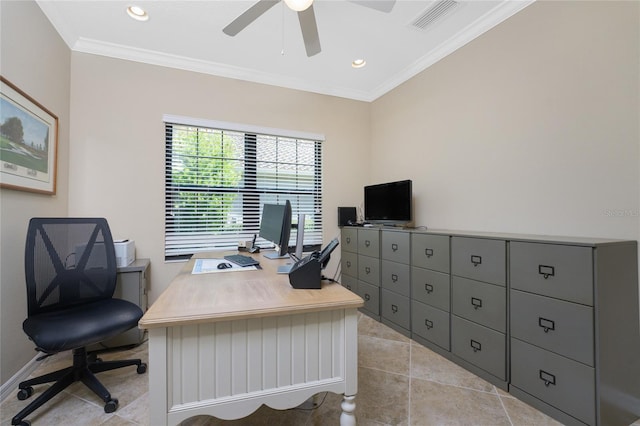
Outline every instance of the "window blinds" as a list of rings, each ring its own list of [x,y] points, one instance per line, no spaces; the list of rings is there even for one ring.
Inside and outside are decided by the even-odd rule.
[[[165,119],[166,158],[165,177],[165,259],[183,258],[200,251],[236,248],[239,241],[251,240],[259,231],[263,203],[283,204],[287,199],[292,203],[293,223],[297,223],[298,214],[305,213],[304,233],[306,245],[320,245],[322,241],[322,140],[257,133],[255,129],[245,130],[209,127],[184,120],[169,120]],[[258,238],[257,245],[267,247],[271,243]],[[290,245],[295,244],[296,231],[292,229]]]

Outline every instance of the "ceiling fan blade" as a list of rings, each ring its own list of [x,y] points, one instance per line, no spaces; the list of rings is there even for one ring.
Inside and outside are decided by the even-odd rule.
[[[351,2],[367,7],[383,12],[388,13],[392,10],[397,0],[350,0]]]
[[[320,43],[314,10],[312,5],[304,11],[298,12],[298,16],[306,51],[308,58],[321,52],[321,48]]]
[[[249,8],[223,29],[224,33],[230,36],[234,36],[236,35],[268,10],[277,4],[281,0],[260,0]]]

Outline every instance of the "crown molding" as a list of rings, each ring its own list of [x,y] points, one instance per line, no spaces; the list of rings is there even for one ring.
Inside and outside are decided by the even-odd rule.
[[[364,91],[343,87],[337,87],[314,81],[294,78],[198,59],[80,37],[65,23],[65,19],[57,13],[50,1],[36,0],[40,8],[72,51],[98,55],[200,73],[303,91],[367,102],[372,102],[442,59],[536,1],[534,0],[506,0],[501,3],[412,64],[370,91]]]

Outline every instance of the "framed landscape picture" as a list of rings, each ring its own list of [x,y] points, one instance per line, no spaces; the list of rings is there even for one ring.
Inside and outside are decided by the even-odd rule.
[[[56,194],[56,170],[58,134],[58,118],[35,100],[0,75],[0,187],[22,190],[47,194]]]

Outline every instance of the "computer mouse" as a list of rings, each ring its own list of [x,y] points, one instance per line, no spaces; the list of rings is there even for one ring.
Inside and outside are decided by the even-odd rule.
[[[223,262],[217,265],[218,270],[219,269],[226,269],[234,267],[229,263]]]

